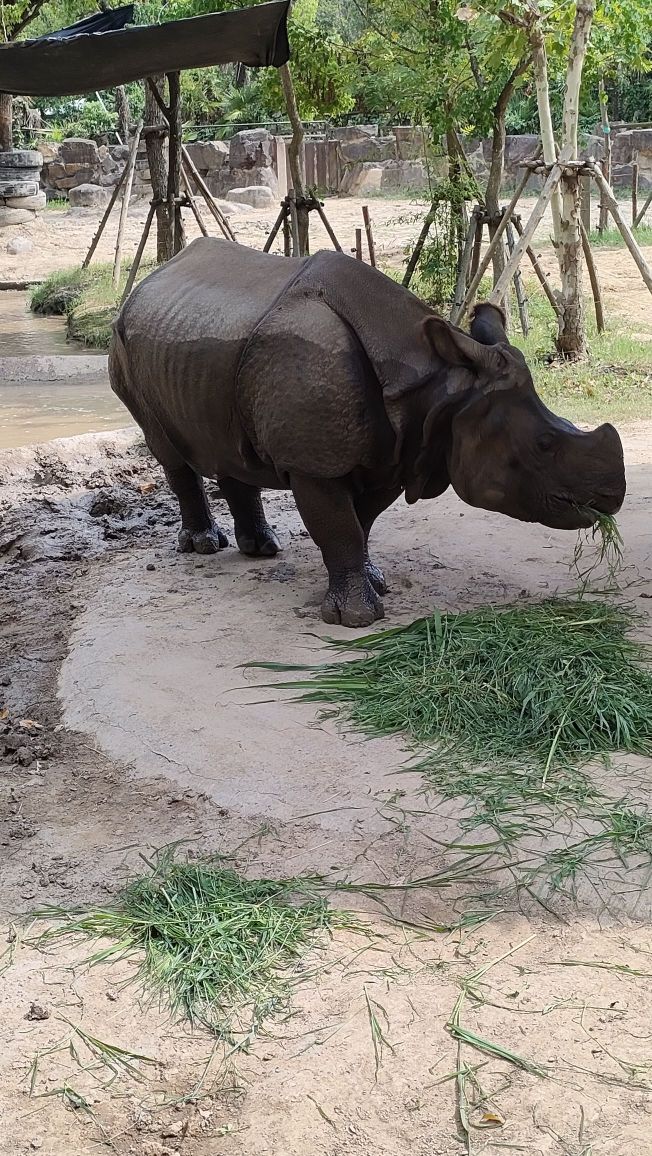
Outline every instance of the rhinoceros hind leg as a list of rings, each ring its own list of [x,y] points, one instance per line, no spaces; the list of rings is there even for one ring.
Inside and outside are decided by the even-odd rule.
[[[235,535],[239,551],[245,555],[263,557],[274,557],[282,548],[276,535],[267,522],[263,507],[259,488],[231,478],[220,478],[219,483],[221,491],[226,500],[234,520]]]
[[[228,538],[213,520],[201,477],[185,463],[175,468],[166,467],[165,472],[169,485],[179,501],[182,525],[178,538],[178,547],[180,552],[194,552],[202,554],[210,554],[215,553],[229,545]]]

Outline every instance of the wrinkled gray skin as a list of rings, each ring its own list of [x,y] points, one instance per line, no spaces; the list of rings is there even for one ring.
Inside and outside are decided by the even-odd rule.
[[[201,238],[142,282],[126,302],[115,325],[109,365],[112,387],[136,419],[181,504],[180,550],[211,553],[228,545],[225,533],[213,522],[201,478],[216,478],[233,515],[238,546],[245,555],[274,556],[280,543],[264,518],[260,488],[291,489],[304,524],[321,551],[330,581],[321,611],[325,621],[360,628],[383,616],[384,576],[367,556],[368,535],[375,520],[403,491],[408,502],[443,494],[450,483],[465,502],[523,520],[569,529],[590,525],[594,518],[577,507],[612,513],[620,508],[626,492],[620,437],[609,424],[587,434],[549,412],[537,396],[524,356],[507,341],[502,312],[491,306],[477,306],[469,335],[439,317],[383,274],[342,254],[323,253],[298,261],[264,254],[229,242]]]

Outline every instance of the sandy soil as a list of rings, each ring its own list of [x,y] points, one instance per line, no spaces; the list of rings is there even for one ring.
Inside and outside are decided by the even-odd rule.
[[[0,243],[0,280],[41,279],[52,271],[82,263],[98,224],[98,214],[93,210],[72,210],[49,210],[32,224],[4,230]],[[381,265],[400,266],[407,244],[414,241],[421,227],[426,202],[384,199],[332,198],[325,203],[329,218],[344,250],[351,250],[355,244],[355,229],[362,225],[361,204],[370,204],[378,260]],[[627,250],[595,250],[595,258],[605,297],[606,316],[622,316],[640,322],[644,332],[649,332],[652,319],[652,300]],[[277,214],[277,209],[256,211],[240,206],[233,206],[230,222],[238,241],[261,249]],[[125,256],[136,251],[147,213],[147,202],[137,202],[130,208],[124,247]],[[549,244],[551,217],[548,209],[537,232],[537,252],[542,252],[544,266],[556,281],[554,254]],[[31,238],[35,245],[31,252],[17,256],[7,254],[3,243],[16,232]],[[112,261],[117,219],[109,223],[97,249],[97,260]],[[311,224],[312,249],[331,247],[322,224],[316,218]],[[523,198],[518,208],[525,221],[536,201],[531,198]],[[193,216],[185,214],[188,239],[200,235]],[[154,240],[150,239],[146,252],[155,257]],[[652,247],[644,250],[648,263],[652,264]],[[205,214],[210,223],[209,232],[215,233],[214,222]],[[593,205],[593,217],[598,218],[596,201]],[[630,206],[622,205],[627,218]]]
[[[518,1150],[533,1155],[645,1156],[652,1151],[650,893],[648,880],[604,866],[573,903],[559,895],[547,910],[527,897],[498,907],[491,921],[473,929],[455,930],[466,896],[487,886],[471,876],[397,893],[403,917],[441,928],[422,935],[381,925],[378,911],[369,918],[385,939],[366,943],[341,933],[312,960],[295,992],[290,1020],[274,1023],[235,1063],[235,1090],[221,1087],[220,1055],[205,1074],[212,1041],[139,1000],[128,965],[87,970],[82,946],[43,949],[24,941],[21,916],[45,904],[106,903],[140,862],[138,853],[180,838],[195,851],[228,854],[243,872],[278,876],[316,870],[358,880],[400,884],[446,870],[459,854],[442,846],[459,836],[460,808],[421,793],[418,775],[397,775],[403,756],[398,742],[359,742],[304,705],[277,701],[259,673],[239,669],[249,659],[319,657],[315,634],[343,636],[317,617],[324,578],[319,559],[286,495],[273,495],[267,505],[286,549],[281,558],[256,564],[229,550],[214,558],[179,557],[174,550],[176,513],[157,468],[129,433],[81,438],[0,454],[0,598],[4,628],[0,647],[0,788],[1,905],[6,921],[0,940],[0,1036],[0,1151],[82,1156],[107,1150],[153,1156],[179,1151],[190,1156],[452,1156]],[[373,550],[389,575],[388,625],[440,607],[463,607],[567,588],[573,537],[471,510],[448,494],[435,503],[393,507],[378,523]],[[642,423],[625,431],[629,494],[621,519],[632,599],[645,611],[652,596],[652,427]],[[484,1003],[464,1008],[464,1026],[543,1066],[547,1079],[457,1045],[446,1029],[463,977],[511,951],[485,976]],[[71,1023],[106,1041],[153,1058],[141,1083],[82,1074],[70,1053]],[[471,1115],[472,1135],[468,1145],[456,1106],[455,1070],[485,1064],[475,1072],[486,1099]],[[606,776],[606,788],[650,803],[648,762]],[[387,1012],[386,1040],[377,1074],[364,992]],[[85,1096],[91,1111],[75,1108],[60,1092],[66,1086]],[[631,974],[588,966],[601,961],[630,966]],[[30,1099],[30,1065],[37,1056],[33,1095]]]

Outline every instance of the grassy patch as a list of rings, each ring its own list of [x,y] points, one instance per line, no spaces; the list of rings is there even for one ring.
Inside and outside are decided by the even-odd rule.
[[[45,933],[45,938],[68,936],[113,941],[99,946],[88,962],[103,963],[134,957],[137,963],[137,977],[147,991],[169,1003],[172,1011],[208,1028],[215,1035],[230,1042],[252,1034],[264,1018],[285,1009],[297,963],[335,927],[353,924],[344,914],[332,911],[307,880],[247,880],[220,865],[205,862],[179,863],[169,851],[158,854],[149,873],[130,882],[116,906],[93,910],[44,909],[36,914],[56,921],[53,929]]]
[[[58,271],[52,274],[31,293],[30,303],[33,312],[66,316],[69,339],[91,348],[106,350],[109,346],[112,325],[117,313],[131,263],[127,262],[122,266],[120,281],[116,291],[112,284],[112,264],[93,264],[86,269],[79,267]],[[138,273],[137,282],[153,270],[154,262],[142,262]]]
[[[591,246],[612,249],[626,247],[621,233],[617,228],[613,227],[605,230],[601,233],[596,229],[591,231],[590,236]],[[642,224],[632,230],[635,238],[641,246],[652,246],[652,225]]]

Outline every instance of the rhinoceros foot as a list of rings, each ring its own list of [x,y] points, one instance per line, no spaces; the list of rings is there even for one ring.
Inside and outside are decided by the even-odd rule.
[[[195,552],[201,554],[213,554],[229,546],[228,538],[215,523],[211,528],[199,531],[193,531],[183,528],[178,535],[178,548],[180,552]]]
[[[277,555],[282,548],[278,539],[271,527],[265,524],[254,532],[238,532],[236,527],[236,540],[240,552],[249,556],[272,557]]]

